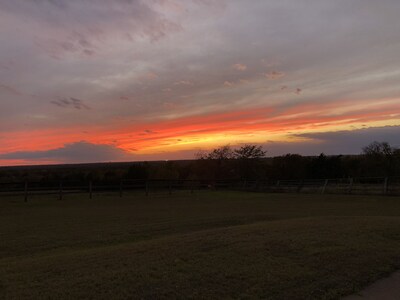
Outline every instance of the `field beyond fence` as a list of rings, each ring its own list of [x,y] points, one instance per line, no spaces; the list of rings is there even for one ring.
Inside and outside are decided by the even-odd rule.
[[[393,195],[400,195],[400,177],[374,177],[372,178],[320,179],[292,180],[278,180],[274,181],[262,180],[169,180],[165,179],[153,180],[123,180],[116,182],[87,182],[65,181],[41,182],[26,181],[20,182],[0,182],[0,195],[9,195],[22,196],[26,202],[30,196],[37,195],[57,195],[60,200],[66,194],[87,194],[90,199],[94,194],[104,192],[113,192],[118,193],[123,198],[124,192],[133,191],[141,191],[146,195],[157,192],[164,192],[171,194],[175,191],[180,191],[184,190],[192,192],[203,190],[237,190],[259,192],[284,193],[303,193],[326,194]]]

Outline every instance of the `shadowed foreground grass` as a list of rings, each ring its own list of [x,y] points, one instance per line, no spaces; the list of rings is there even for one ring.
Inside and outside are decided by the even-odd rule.
[[[400,267],[400,198],[324,195],[260,194],[225,192],[210,192],[197,194],[181,193],[174,195],[153,195],[149,198],[133,193],[121,199],[111,195],[100,195],[91,201],[84,196],[71,196],[62,201],[49,198],[35,198],[26,204],[17,198],[3,198],[0,202],[0,298],[114,298],[139,298],[148,299],[171,298],[256,298],[279,299],[335,299],[358,290],[367,284]]]

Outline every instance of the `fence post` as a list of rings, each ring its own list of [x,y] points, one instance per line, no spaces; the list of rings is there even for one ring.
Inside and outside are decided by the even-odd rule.
[[[245,179],[243,182],[243,188],[241,189],[246,190],[247,182]]]
[[[352,178],[350,178],[349,181],[348,193],[350,194],[352,191],[354,179]]]
[[[92,181],[89,181],[89,198],[92,199]]]
[[[123,182],[121,179],[119,189],[119,197],[122,197],[123,193]]]
[[[24,188],[24,202],[27,202],[28,198],[28,183],[29,182],[25,181]]]
[[[326,179],[322,189],[322,194],[325,194],[327,186],[328,185],[329,179]]]
[[[63,188],[62,181],[60,181],[59,184],[59,200],[62,200],[63,198]]]
[[[146,179],[145,186],[145,191],[147,197],[149,193],[149,191],[148,182]]]
[[[302,189],[304,184],[304,180],[300,180],[297,190],[297,193],[300,193],[301,189]]]
[[[388,193],[388,177],[385,177],[384,182],[383,191],[385,195]]]

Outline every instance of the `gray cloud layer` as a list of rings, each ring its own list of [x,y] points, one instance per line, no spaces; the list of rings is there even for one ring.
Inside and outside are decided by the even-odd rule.
[[[382,127],[361,129],[350,131],[312,133],[297,135],[295,136],[308,139],[307,141],[295,143],[283,143],[279,142],[273,143],[267,143],[266,146],[269,155],[280,155],[286,153],[297,153],[305,155],[316,155],[323,153],[330,155],[345,154],[359,154],[362,152],[362,148],[374,141],[383,142],[388,142],[394,147],[400,148],[400,126],[388,126],[386,127]]]
[[[392,97],[400,93],[398,85],[393,84],[399,80],[400,27],[397,12],[400,8],[400,2],[393,0],[374,1],[370,0],[338,1],[250,1],[236,0],[220,5],[221,1],[139,1],[108,1],[104,0],[86,1],[36,1],[6,0],[0,2],[0,38],[8,43],[1,44],[0,63],[9,67],[0,73],[0,83],[9,87],[9,92],[23,86],[27,94],[40,95],[36,98],[2,94],[2,116],[8,128],[16,128],[15,119],[27,117],[23,107],[28,102],[36,102],[30,113],[44,112],[57,115],[60,123],[71,124],[77,120],[68,118],[65,112],[55,111],[47,104],[55,98],[70,98],[72,89],[76,98],[87,99],[89,107],[97,108],[96,114],[87,115],[83,122],[89,123],[116,117],[171,116],[221,109],[229,102],[230,107],[297,102],[306,100],[331,101],[345,97],[360,99],[375,97]],[[231,66],[247,66],[239,71]],[[126,97],[129,101],[120,101],[121,97]],[[174,84],[185,81],[191,84]],[[288,87],[283,93],[282,84]]]
[[[64,163],[100,162],[132,160],[133,157],[122,150],[110,145],[96,145],[83,141],[75,143],[67,144],[60,148],[43,151],[21,151],[4,154],[0,154],[0,159],[7,159],[33,161],[31,160],[42,161],[56,161]]]

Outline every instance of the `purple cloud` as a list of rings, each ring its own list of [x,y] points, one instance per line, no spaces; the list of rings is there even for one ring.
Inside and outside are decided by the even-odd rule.
[[[41,151],[22,151],[0,154],[0,159],[12,159],[19,160],[38,161],[38,162],[42,161],[57,160],[58,162],[67,163],[94,162],[99,162],[132,160],[134,158],[125,151],[110,145],[98,144],[94,144],[84,141],[68,144],[67,144],[60,148]]]
[[[331,155],[346,154],[359,154],[362,152],[362,148],[374,141],[386,142],[390,143],[393,147],[400,147],[400,126],[387,126],[383,127],[368,128],[345,131],[329,132],[307,133],[294,135],[294,137],[306,138],[306,141],[296,142],[267,142],[266,147],[269,156],[281,155],[288,153],[293,153],[305,155],[316,155],[323,153]]]
[[[111,1],[105,0],[81,1],[73,0],[37,0],[35,1],[1,1],[0,6],[0,11],[10,19],[20,20],[24,19],[26,23],[42,27],[40,31],[35,32],[36,43],[52,57],[57,59],[73,54],[93,55],[102,48],[104,44],[116,39],[133,41],[137,39],[147,38],[155,42],[164,37],[169,33],[180,30],[180,25],[173,21],[166,18],[164,14],[159,12],[157,1],[132,0],[128,1],[122,0]]]

